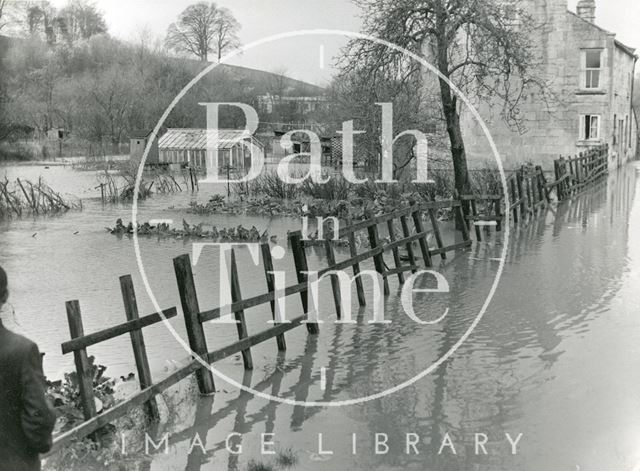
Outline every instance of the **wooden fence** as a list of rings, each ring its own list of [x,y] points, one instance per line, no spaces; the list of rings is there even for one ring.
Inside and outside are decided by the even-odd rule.
[[[595,147],[572,158],[567,158],[561,157],[554,161],[555,182],[554,182],[559,202],[583,192],[589,186],[595,183],[608,174],[608,145],[605,144],[601,146]]]
[[[466,217],[470,224],[474,226],[477,240],[482,241],[482,225],[495,226],[497,231],[501,230],[504,213],[509,212],[514,225],[527,221],[536,216],[551,203],[551,192],[555,189],[557,200],[561,201],[581,193],[591,185],[601,180],[608,172],[608,144],[593,148],[573,158],[566,159],[562,157],[554,162],[555,181],[549,183],[541,167],[522,166],[507,178],[507,188],[510,206],[506,208],[504,194],[482,195],[462,195],[461,199],[465,208]]]
[[[518,224],[538,215],[540,211],[549,205],[550,199],[550,189],[553,185],[548,183],[541,167],[523,166],[511,174],[506,180],[509,199],[509,207],[506,207],[506,201],[503,194],[481,195],[462,195],[461,199],[465,208],[466,217],[470,225],[474,226],[477,241],[482,241],[482,226],[495,226],[497,231],[501,231],[505,212],[509,213],[514,224]]]
[[[237,353],[242,353],[244,369],[253,369],[251,347],[274,338],[278,351],[286,350],[285,333],[304,324],[309,334],[319,334],[318,322],[303,322],[310,319],[309,309],[306,248],[312,244],[298,231],[288,235],[294,261],[297,283],[278,292],[276,287],[270,243],[261,244],[262,264],[267,292],[246,299],[242,297],[235,254],[231,248],[229,272],[232,304],[208,310],[200,309],[189,254],[176,257],[173,262],[189,345],[197,357],[163,379],[154,383],[150,370],[143,335],[143,328],[177,316],[177,309],[173,307],[140,318],[131,275],[120,277],[126,322],[89,334],[84,333],[79,301],[75,300],[66,303],[67,314],[71,339],[61,345],[63,354],[73,353],[79,384],[80,399],[85,421],[71,430],[55,437],[52,453],[77,440],[89,436],[102,427],[125,415],[135,407],[144,406],[149,420],[157,420],[159,415],[155,397],[181,380],[195,373],[200,392],[204,394],[215,393],[215,387],[212,373],[205,365],[217,362]],[[347,260],[336,262],[334,245],[328,235],[319,241],[324,247],[328,266],[318,271],[318,278],[329,273],[337,318],[341,317],[341,300],[337,276],[332,271],[351,269],[354,275],[358,302],[361,306],[367,304],[360,274],[360,263],[373,258],[375,270],[382,276],[384,295],[389,295],[388,277],[396,276],[401,284],[407,271],[415,272],[420,264],[431,268],[434,255],[446,259],[449,252],[468,247],[472,244],[466,224],[462,224],[462,241],[445,246],[436,211],[450,209],[459,222],[464,220],[462,201],[451,200],[418,204],[340,228],[338,238],[347,240],[350,254]],[[99,413],[96,408],[87,348],[125,334],[130,336],[141,391],[114,406]],[[229,345],[211,350],[207,343],[204,329],[206,323],[230,312],[235,316],[239,340]],[[249,334],[245,318],[246,309],[270,303],[274,325],[258,333]],[[296,294],[301,296],[302,314],[285,322],[277,323],[277,300]],[[359,253],[355,234],[366,231],[369,244],[367,250]],[[383,256],[390,252],[395,266],[389,269]],[[385,225],[388,237],[380,239],[379,225]],[[428,237],[432,233],[436,247],[429,247]],[[405,248],[406,256],[401,256],[400,248]],[[425,229],[425,221],[430,225],[430,230]]]

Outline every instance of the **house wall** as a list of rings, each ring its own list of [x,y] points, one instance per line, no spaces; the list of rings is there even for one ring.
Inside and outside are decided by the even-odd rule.
[[[487,125],[507,169],[514,168],[528,161],[540,164],[547,169],[551,169],[554,161],[560,155],[570,156],[585,150],[590,146],[612,141],[613,131],[613,115],[620,116],[629,115],[631,92],[629,76],[633,74],[634,60],[614,44],[614,36],[568,11],[566,0],[531,0],[531,10],[539,23],[544,25],[539,36],[535,38],[538,57],[541,61],[543,76],[547,77],[553,97],[547,104],[532,89],[526,93],[520,107],[523,127],[522,132],[509,128],[500,117],[501,106],[497,104],[476,103],[478,111]],[[491,148],[481,128],[467,109],[460,113],[470,166],[479,165],[492,157]],[[602,49],[600,83],[599,90],[587,90],[584,86],[584,65],[582,53],[583,49]],[[580,140],[581,118],[584,114],[601,116],[599,140]],[[627,158],[612,157],[612,166]]]
[[[610,140],[612,152],[612,161],[615,166],[634,158],[636,151],[636,128],[635,121],[631,107],[634,59],[616,46],[614,54],[614,66],[612,70],[611,110],[610,115],[611,124],[610,133]],[[614,118],[616,123],[614,127]]]

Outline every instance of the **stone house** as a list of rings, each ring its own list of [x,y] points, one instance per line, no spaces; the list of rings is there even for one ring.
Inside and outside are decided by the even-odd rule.
[[[554,100],[548,106],[532,94],[526,96],[520,106],[524,127],[523,133],[512,130],[500,119],[499,106],[483,103],[477,104],[477,109],[485,121],[500,153],[506,169],[512,169],[525,162],[540,164],[546,169],[551,169],[553,160],[561,156],[572,156],[598,144],[608,143],[610,147],[610,168],[616,167],[636,156],[637,124],[632,104],[635,65],[638,57],[633,49],[618,41],[615,34],[596,25],[596,0],[580,0],[575,13],[567,9],[567,0],[528,0],[535,19],[543,26],[539,31],[539,36],[532,39],[537,47],[543,75],[549,81]],[[468,157],[472,166],[492,155],[486,137],[469,112],[462,109],[461,117]]]

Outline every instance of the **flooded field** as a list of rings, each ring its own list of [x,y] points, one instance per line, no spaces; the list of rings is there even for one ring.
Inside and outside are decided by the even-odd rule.
[[[65,192],[83,199],[83,211],[54,216],[0,222],[0,263],[10,275],[11,302],[16,316],[3,315],[15,329],[37,340],[45,356],[45,372],[51,377],[60,377],[62,373],[73,369],[73,356],[61,356],[60,344],[69,338],[64,301],[79,299],[85,322],[86,333],[125,321],[118,276],[132,274],[139,296],[141,314],[154,312],[151,302],[145,296],[136,261],[133,242],[129,237],[109,234],[104,227],[114,227],[116,219],[121,218],[126,223],[131,220],[131,205],[102,205],[95,172],[75,171],[68,167],[19,166],[0,168],[0,175],[6,174],[9,179],[17,177],[36,180],[41,174],[52,188],[64,188]],[[206,202],[211,194],[222,192],[226,189],[203,184],[197,195],[188,191],[156,196],[139,203],[138,222],[156,219],[173,220],[173,226],[180,227],[184,217],[191,223],[203,222],[223,227],[242,225],[249,228],[254,224],[261,232],[268,228],[270,233],[285,241],[287,229],[299,229],[300,222],[290,218],[274,218],[226,216],[200,216],[184,212],[191,200]],[[191,241],[140,237],[141,250],[146,271],[161,304],[166,307],[175,306],[179,301],[172,261],[172,257],[191,252]],[[134,370],[128,339],[124,337],[104,346],[99,345],[93,352],[99,362],[108,366],[110,374],[121,375]],[[167,359],[173,359],[182,349],[177,343],[172,350],[170,334],[162,327],[149,335],[148,345],[152,367],[164,368]],[[217,280],[217,269],[211,267],[204,282]],[[264,279],[248,280],[263,289]],[[175,326],[180,329],[183,323],[179,318]],[[203,256],[203,264],[212,263]],[[210,301],[205,296],[201,302]]]
[[[300,463],[292,469],[539,471],[637,470],[640,463],[640,394],[640,321],[640,194],[637,164],[610,174],[609,181],[512,233],[502,279],[484,318],[460,348],[434,372],[391,396],[351,406],[322,408],[277,403],[242,392],[218,378],[216,397],[183,404],[177,416],[154,432],[156,437],[169,432],[170,453],[130,454],[138,469],[245,470],[250,459],[268,462],[273,457],[261,454],[261,433],[274,433],[277,448],[294,450]],[[239,355],[216,364],[221,372],[258,391],[294,401],[337,401],[374,394],[414,377],[450,349],[477,315],[499,266],[504,241],[500,235],[475,244],[469,253],[461,252],[440,269],[453,288],[445,298],[415,298],[415,311],[436,318],[447,306],[452,311],[441,323],[419,328],[403,313],[397,281],[391,279],[391,295],[384,299],[384,308],[391,325],[337,325],[328,321],[321,325],[320,335],[310,338],[302,327],[287,333],[287,354],[276,356],[275,340],[253,348],[254,370],[244,374]],[[95,194],[95,175],[53,167],[44,174],[52,188],[73,180],[71,192],[85,199],[85,211],[56,217],[7,222],[0,229],[0,263],[8,270],[17,329],[37,341],[45,353],[45,370],[51,377],[72,369],[72,358],[60,354],[60,343],[69,338],[64,301],[79,298],[87,333],[125,320],[117,276],[132,273],[142,314],[154,311],[138,275],[132,240],[104,232],[118,217],[130,220],[129,208],[103,208]],[[191,194],[154,197],[140,204],[140,220],[158,218],[226,225],[267,228],[284,242],[287,230],[300,228],[299,220],[241,217],[196,217],[171,208],[187,207]],[[141,239],[142,259],[154,293],[162,307],[176,306],[179,300],[171,259],[192,249],[190,241]],[[155,378],[186,355],[163,325],[145,330],[145,338]],[[89,350],[115,376],[135,370],[128,337],[123,337]],[[214,307],[217,302],[217,254],[205,251],[194,270],[201,308]],[[266,291],[262,270],[254,268],[247,251],[239,251],[239,271],[244,297]],[[209,348],[226,345],[236,338],[235,325],[207,329]],[[249,332],[260,332],[271,315],[267,307],[247,311]],[[10,168],[7,176],[38,177],[43,168]],[[319,310],[331,319],[332,303],[323,285]],[[375,434],[387,434],[388,452],[376,454]],[[233,446],[242,445],[242,453],[236,456],[225,449],[227,437],[234,431]],[[487,434],[486,453],[478,452],[475,434]],[[188,450],[196,434],[202,439],[206,452]],[[287,311],[299,313],[299,297],[287,301]],[[319,250],[308,257],[312,267],[323,263]],[[514,439],[522,434],[514,455],[506,433]],[[276,268],[292,267],[289,257],[276,262]],[[371,314],[371,305],[357,312],[362,320]],[[452,446],[437,454],[448,433]],[[317,443],[322,432],[323,449],[334,454],[320,454]],[[407,433],[418,443],[407,452]],[[171,322],[182,335],[181,316]],[[205,201],[207,189],[202,189],[197,200]]]

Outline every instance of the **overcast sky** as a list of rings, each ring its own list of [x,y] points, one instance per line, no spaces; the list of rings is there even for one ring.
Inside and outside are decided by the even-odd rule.
[[[349,0],[216,0],[217,5],[229,8],[241,24],[240,39],[245,44],[282,32],[318,28],[360,31],[359,9]],[[254,48],[233,62],[267,71],[286,70],[289,76],[322,85],[328,82],[332,72],[331,59],[339,52],[339,48],[346,42],[346,38],[313,36],[313,37],[280,40]],[[181,11],[196,0],[97,0],[96,4],[105,15],[110,33],[117,37],[129,40],[138,40],[142,31],[147,31],[157,38],[163,38],[169,24],[175,20]],[[597,25],[618,34],[617,39],[634,48],[640,47],[640,0],[597,0]],[[52,0],[57,7],[66,4],[68,0]],[[575,11],[576,0],[569,0],[569,8]]]

